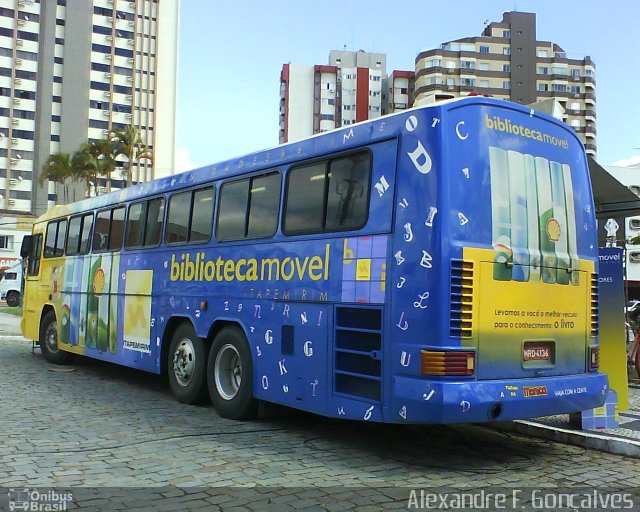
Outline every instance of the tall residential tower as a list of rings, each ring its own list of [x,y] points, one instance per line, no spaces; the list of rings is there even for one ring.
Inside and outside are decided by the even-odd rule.
[[[143,142],[153,152],[154,165],[144,162],[133,166],[134,179],[142,181],[172,173],[174,156],[178,15],[179,1],[173,0],[3,0],[0,14],[0,211],[4,213],[39,214],[55,203],[55,189],[46,182],[39,184],[42,166],[50,154],[61,152],[74,153],[83,142],[104,138],[112,128],[121,128],[131,125],[140,131]]]

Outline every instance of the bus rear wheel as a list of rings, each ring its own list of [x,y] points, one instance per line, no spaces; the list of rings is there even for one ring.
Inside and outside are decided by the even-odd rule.
[[[6,298],[7,305],[10,307],[14,307],[18,306],[19,302],[19,293],[15,291],[11,291],[7,293]]]
[[[44,316],[41,322],[40,330],[39,345],[42,353],[47,362],[58,365],[67,364],[72,358],[72,354],[59,349],[58,344],[58,333],[56,317],[54,310],[49,310]]]
[[[174,396],[180,403],[193,404],[201,403],[206,400],[207,394],[206,376],[207,354],[206,343],[198,336],[190,323],[186,322],[178,326],[172,338],[169,349],[168,374],[170,385]]]
[[[253,396],[253,371],[251,355],[248,343],[242,331],[235,327],[225,327],[215,336],[209,355],[207,369],[207,378],[210,398],[217,411],[222,417],[236,420],[256,418],[258,410],[258,402]]]

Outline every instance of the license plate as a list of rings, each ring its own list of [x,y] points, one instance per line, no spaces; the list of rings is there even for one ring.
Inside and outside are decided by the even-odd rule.
[[[552,353],[551,346],[546,344],[525,344],[523,350],[523,361],[545,361],[552,362]]]

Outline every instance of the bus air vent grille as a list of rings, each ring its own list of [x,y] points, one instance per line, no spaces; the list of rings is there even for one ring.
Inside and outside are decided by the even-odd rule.
[[[590,299],[590,335],[594,337],[598,336],[599,332],[599,297],[598,274],[591,274]]]
[[[381,398],[382,346],[382,309],[378,308],[354,307],[341,307],[335,308],[335,347],[334,370],[334,389],[337,394],[379,402]]]
[[[473,295],[473,288],[474,266],[473,262],[464,260],[452,259],[451,264],[451,277],[450,281],[451,291],[450,324],[450,337],[471,338],[473,326],[473,309],[472,305]]]

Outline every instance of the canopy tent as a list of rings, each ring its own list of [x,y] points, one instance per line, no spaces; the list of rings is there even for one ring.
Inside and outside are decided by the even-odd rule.
[[[588,156],[588,162],[594,197],[596,216],[599,219],[604,219],[616,217],[624,217],[640,215],[640,198],[632,192],[609,173],[592,158]]]

